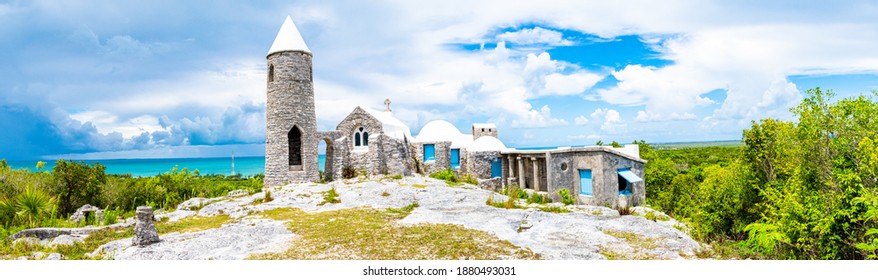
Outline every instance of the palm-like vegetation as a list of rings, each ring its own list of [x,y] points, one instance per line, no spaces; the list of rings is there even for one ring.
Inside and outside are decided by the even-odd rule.
[[[53,216],[53,214],[55,207],[55,200],[54,198],[39,190],[34,188],[28,188],[26,191],[18,195],[15,199],[14,205],[15,217],[21,221],[29,227],[33,227],[39,224],[44,218]]]

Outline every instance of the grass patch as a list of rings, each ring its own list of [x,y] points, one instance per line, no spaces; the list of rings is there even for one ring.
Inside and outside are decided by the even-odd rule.
[[[552,205],[550,206],[542,206],[538,207],[538,209],[545,212],[558,213],[567,213],[571,211],[563,207]]]
[[[406,207],[396,209],[378,210],[367,208],[346,209],[313,213],[308,213],[298,209],[273,209],[262,213],[269,218],[288,221],[287,227],[301,237],[294,242],[288,251],[281,253],[256,255],[251,258],[257,259],[364,259],[387,260],[432,259],[497,259],[502,258],[535,259],[539,257],[527,249],[522,249],[485,232],[468,229],[458,225],[440,224],[419,224],[408,226],[397,225],[396,221],[408,215],[418,204],[414,203]]]
[[[648,251],[658,248],[657,241],[659,239],[640,236],[634,233],[614,230],[603,230],[604,233],[617,238],[625,240],[626,243],[634,249],[633,255],[624,254],[617,251],[611,250],[608,248],[602,248],[600,253],[609,259],[636,259],[645,260],[656,259],[656,256]],[[610,258],[611,255],[614,258]]]
[[[464,174],[463,176],[457,176],[452,169],[447,169],[442,171],[435,173],[429,175],[429,177],[445,181],[449,186],[460,186],[466,183],[474,185],[478,185],[477,179],[468,174]]]
[[[381,196],[385,197],[390,196],[390,193],[386,192],[388,191],[383,191],[381,195]]]
[[[630,215],[633,213],[631,208],[629,207],[621,207],[617,209],[620,216]]]
[[[342,201],[338,198],[338,194],[335,188],[334,187],[329,190],[325,192],[324,193],[324,201],[319,204],[319,206],[326,205],[324,204],[331,203],[339,203]]]
[[[403,176],[399,174],[395,175],[391,175],[383,177],[382,180],[387,179],[395,180],[399,180],[403,178]]]
[[[422,184],[412,184],[411,186],[414,188],[422,189],[427,187],[426,185]]]
[[[184,218],[174,222],[160,223],[156,224],[156,229],[160,235],[172,232],[177,232],[184,233],[201,231],[209,229],[218,228],[231,219],[228,215],[218,215],[216,216],[193,216]]]
[[[492,206],[498,208],[512,209],[513,208],[523,209],[524,207],[517,204],[518,199],[512,196],[508,196],[507,200],[506,201],[498,200],[494,200],[494,193],[491,193],[487,200],[486,201],[486,205]]]
[[[643,217],[649,220],[654,221],[669,221],[670,219],[669,217],[665,215],[657,214],[655,212],[649,211],[642,215],[642,216]],[[634,215],[641,216],[638,214],[634,213]]]
[[[44,246],[38,243],[19,242],[14,245],[12,240],[4,239],[0,240],[0,259],[12,259],[24,256],[32,256],[34,252],[45,252],[47,255],[51,253],[60,253],[64,259],[76,260],[91,259],[100,259],[101,256],[90,257],[86,255],[92,252],[102,245],[117,240],[133,237],[133,227],[128,228],[116,229],[107,228],[93,232],[80,242],[75,242],[69,245]],[[156,223],[156,228],[159,234],[165,234],[171,232],[179,232],[183,233],[200,231],[219,227],[231,218],[226,215],[217,215],[219,216],[203,217],[197,216],[185,218],[175,222],[160,222]]]

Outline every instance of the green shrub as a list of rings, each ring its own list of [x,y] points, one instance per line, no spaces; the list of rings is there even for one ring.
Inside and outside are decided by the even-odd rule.
[[[342,177],[345,179],[349,179],[357,177],[357,173],[355,169],[351,166],[346,165],[346,166],[343,167],[342,173]]]
[[[551,202],[551,199],[536,192],[534,192],[527,198],[527,202],[529,203],[544,204]]]
[[[449,169],[448,169],[432,174],[431,173],[430,177],[433,178],[450,182],[457,182],[457,178],[453,170]]]
[[[325,192],[324,193],[324,201],[319,204],[320,206],[324,205],[328,203],[339,203],[341,202],[339,198],[338,199],[338,194],[335,188],[334,187],[329,190]]]
[[[86,204],[101,206],[100,200],[100,186],[106,183],[105,166],[95,163],[90,165],[82,162],[74,162],[61,159],[57,161],[52,171],[52,175],[56,181],[55,187],[51,193],[58,198],[58,210],[60,215],[68,215],[74,212],[78,208]]]
[[[567,189],[562,189],[558,191],[558,193],[561,198],[563,204],[568,205],[572,205],[574,202],[574,197],[569,193],[571,192]]]

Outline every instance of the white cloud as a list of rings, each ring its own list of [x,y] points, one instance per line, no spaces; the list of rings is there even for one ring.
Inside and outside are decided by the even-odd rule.
[[[672,112],[664,115],[661,113],[657,113],[649,111],[645,111],[641,110],[643,111],[638,111],[634,121],[641,122],[652,122],[673,121],[677,121],[694,120],[697,118],[694,114],[686,112],[684,113]]]
[[[603,108],[599,108],[590,114],[591,119],[597,123],[601,123],[600,129],[603,131],[614,132],[626,126],[622,121],[619,112],[613,109]]]
[[[513,120],[511,124],[512,127],[523,128],[551,127],[556,126],[562,126],[567,125],[567,121],[562,119],[556,118],[551,117],[551,110],[548,105],[544,105],[539,111],[531,109],[527,113],[523,119]]]
[[[499,41],[506,41],[517,44],[526,45],[544,44],[551,46],[568,46],[573,45],[573,42],[563,38],[563,34],[557,31],[545,29],[540,27],[536,27],[532,28],[528,28],[515,31],[507,32],[497,35],[496,38]]]
[[[580,126],[588,124],[588,120],[585,116],[581,115],[577,117],[576,117],[574,121],[575,125],[579,125]]]
[[[557,73],[553,73],[545,76],[545,86],[541,93],[545,95],[569,95],[580,94],[592,87],[604,77],[596,74],[585,72],[580,72],[567,75]]]

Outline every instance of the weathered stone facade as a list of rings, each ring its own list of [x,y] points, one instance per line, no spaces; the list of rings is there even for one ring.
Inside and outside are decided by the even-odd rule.
[[[495,125],[491,124],[474,124],[472,127],[472,131],[473,139],[476,140],[483,136],[487,136],[498,137],[498,131]]]
[[[487,179],[492,177],[492,161],[500,156],[500,151],[482,151],[472,152],[466,151],[466,157],[467,161],[461,165],[465,167],[462,172],[468,173],[475,178]]]
[[[320,140],[316,132],[316,119],[312,81],[312,59],[309,53],[302,51],[285,51],[269,54],[267,58],[269,73],[267,85],[266,132],[266,155],[264,184],[268,186],[278,186],[293,182],[309,182],[318,180],[318,150],[317,145]]]
[[[631,183],[630,194],[619,194],[619,170],[627,169],[643,179],[645,161],[608,147],[584,147],[579,148],[538,151],[516,151],[503,153],[504,176],[514,180],[504,179],[503,183],[510,184],[512,181],[532,190],[537,185],[535,190],[547,192],[554,201],[560,201],[558,190],[567,189],[572,194],[578,196],[580,204],[614,207],[636,206],[642,204],[645,200],[645,185],[643,181]],[[581,180],[579,170],[590,170],[592,178],[592,195],[580,195]],[[513,169],[509,169],[510,164],[515,165]],[[539,182],[532,179],[539,178]]]
[[[428,174],[439,172],[450,168],[451,164],[450,160],[451,142],[449,141],[443,141],[439,142],[421,142],[412,144],[411,149],[415,159],[418,161],[422,171]],[[424,159],[424,145],[428,144],[434,145],[434,160],[426,161]],[[464,157],[462,153],[460,157]]]

